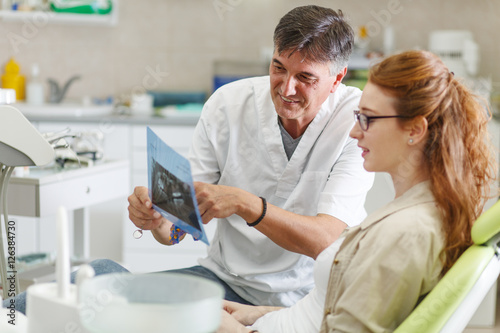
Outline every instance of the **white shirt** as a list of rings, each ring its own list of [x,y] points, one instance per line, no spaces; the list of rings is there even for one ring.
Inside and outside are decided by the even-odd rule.
[[[324,307],[331,267],[335,256],[345,238],[341,237],[318,255],[314,265],[314,276],[315,286],[310,293],[300,300],[294,306],[271,312],[258,319],[250,328],[258,330],[261,333],[292,333],[319,332],[323,316]]]
[[[365,218],[364,203],[366,195],[373,182],[373,175],[366,172],[362,166],[361,151],[354,140],[349,137],[349,132],[354,123],[353,110],[357,108],[361,92],[356,88],[340,85],[335,93],[325,101],[317,115],[308,127],[289,161],[285,153],[276,112],[271,99],[269,76],[241,80],[224,86],[214,93],[206,103],[194,134],[190,156],[193,178],[198,181],[237,187],[259,196],[265,197],[269,203],[301,215],[315,216],[320,213],[332,215],[350,226],[358,225]],[[208,257],[199,261],[201,265],[211,270],[232,287],[235,292],[253,304],[283,306],[290,306],[306,295],[313,287],[313,259],[302,255],[284,250],[254,228],[248,227],[243,219],[235,215],[219,221],[215,236],[209,248]]]

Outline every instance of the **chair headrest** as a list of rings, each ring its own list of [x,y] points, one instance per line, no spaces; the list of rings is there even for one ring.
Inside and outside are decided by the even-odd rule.
[[[483,244],[487,242],[491,239],[496,235],[500,233],[500,201],[497,201],[492,207],[487,210],[477,219],[472,228],[471,233],[472,239],[475,244]]]

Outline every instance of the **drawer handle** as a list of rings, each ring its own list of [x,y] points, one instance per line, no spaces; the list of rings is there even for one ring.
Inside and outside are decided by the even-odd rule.
[[[86,193],[90,193],[90,187],[87,187],[86,189]]]

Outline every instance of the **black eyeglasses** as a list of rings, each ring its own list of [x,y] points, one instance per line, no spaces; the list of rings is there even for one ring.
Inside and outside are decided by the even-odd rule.
[[[407,116],[398,115],[388,116],[368,116],[364,114],[361,114],[359,110],[353,110],[355,118],[359,123],[360,127],[363,131],[367,131],[369,127],[370,121],[373,119],[395,118],[411,118]]]

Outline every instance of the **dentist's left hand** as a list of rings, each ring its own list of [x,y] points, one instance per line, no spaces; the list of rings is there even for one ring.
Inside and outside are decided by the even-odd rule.
[[[199,210],[203,223],[206,224],[214,218],[224,218],[238,213],[238,208],[240,205],[240,200],[241,190],[236,188],[222,185],[216,185],[200,182],[194,182],[194,186]]]
[[[234,214],[238,215],[248,222],[253,222],[262,214],[263,208],[262,200],[257,196],[239,188],[222,185],[216,185],[199,182],[194,182],[194,186],[199,210],[203,223],[206,224],[214,218],[224,218]]]

